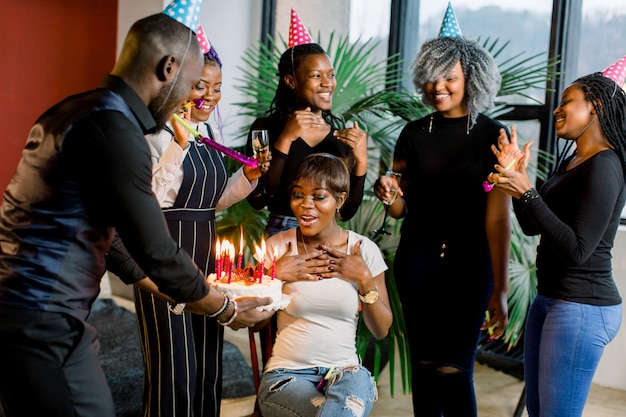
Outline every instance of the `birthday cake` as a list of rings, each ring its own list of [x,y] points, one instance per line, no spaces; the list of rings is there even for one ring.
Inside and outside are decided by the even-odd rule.
[[[233,271],[229,280],[229,275],[222,271],[219,280],[214,272],[208,276],[208,283],[214,288],[232,299],[245,296],[266,297],[271,297],[274,303],[282,299],[282,281],[277,279],[273,279],[269,276],[263,275],[262,279],[255,278],[253,275],[248,274],[243,271]]]

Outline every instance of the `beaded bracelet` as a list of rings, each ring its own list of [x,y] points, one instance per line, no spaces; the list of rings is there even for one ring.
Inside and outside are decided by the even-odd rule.
[[[210,318],[214,318],[223,314],[225,310],[226,311],[228,307],[229,299],[228,297],[224,295],[224,302],[221,308],[214,313],[213,313],[207,316]]]
[[[217,321],[220,325],[224,326],[228,326],[229,325],[234,321],[238,314],[238,307],[236,301],[233,301],[234,310],[232,316],[227,320],[229,321],[223,322],[219,321],[219,318]]]
[[[522,194],[519,200],[522,206],[526,207],[530,202],[532,200],[539,198],[540,196],[537,191],[533,188],[530,188],[529,190]]]

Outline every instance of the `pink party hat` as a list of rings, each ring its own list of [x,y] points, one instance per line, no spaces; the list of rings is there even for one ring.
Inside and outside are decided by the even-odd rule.
[[[209,52],[211,48],[211,44],[209,40],[207,38],[205,34],[201,25],[197,26],[196,36],[200,44],[202,51],[203,55]]]
[[[313,39],[305,27],[294,9],[292,7],[291,12],[291,18],[290,23],[288,44],[288,48],[299,45],[304,44],[311,43],[315,43]]]
[[[206,36],[203,29],[201,25],[198,25],[196,36],[200,44],[203,54],[207,56],[210,59],[214,59],[218,64],[221,69],[222,63],[217,52],[214,48],[211,43]]]
[[[618,86],[624,88],[626,79],[626,55],[619,60],[604,70],[602,73],[605,77],[609,78],[616,82]]]
[[[441,38],[448,38],[461,37],[463,36],[454,12],[452,8],[451,3],[449,1],[447,8],[444,18],[441,25],[438,37]]]
[[[195,32],[197,29],[201,6],[202,0],[174,0],[164,9],[163,13],[188,27]]]

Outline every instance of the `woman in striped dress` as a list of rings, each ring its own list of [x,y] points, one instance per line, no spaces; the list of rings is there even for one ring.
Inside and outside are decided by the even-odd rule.
[[[144,364],[143,416],[176,416],[213,417],[220,415],[223,333],[223,327],[217,319],[185,312],[179,315],[171,311],[168,303],[135,285],[135,303]],[[228,178],[223,158],[218,152],[195,140],[185,129],[174,122],[159,134],[148,137],[153,159],[153,189],[161,205],[172,236],[191,256],[203,273],[208,274],[215,269],[215,211],[225,208],[247,196],[254,187],[261,174],[261,168],[252,169],[245,166]],[[220,141],[222,135],[207,122],[221,97],[221,63],[213,48],[207,53],[201,79],[188,99],[204,99],[203,106],[182,111],[182,115],[204,136]]]

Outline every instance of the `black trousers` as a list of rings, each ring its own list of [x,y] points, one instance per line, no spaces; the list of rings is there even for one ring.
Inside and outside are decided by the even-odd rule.
[[[58,417],[76,416],[93,417],[115,417],[113,400],[98,358],[99,343],[95,329],[87,323],[64,314],[58,313],[22,310],[0,307],[0,399],[7,417],[30,417],[35,416]]]

